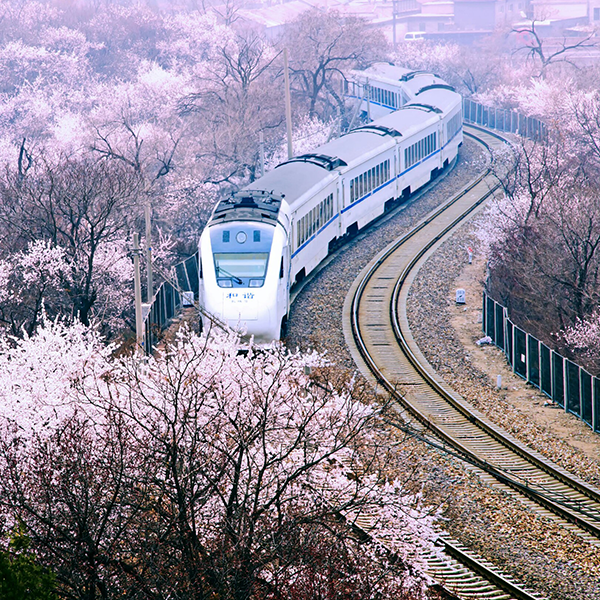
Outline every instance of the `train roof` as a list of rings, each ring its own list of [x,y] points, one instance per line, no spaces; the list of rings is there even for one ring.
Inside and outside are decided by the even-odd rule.
[[[412,75],[402,82],[402,87],[414,98],[424,88],[434,85],[447,85],[446,82],[435,74],[418,71],[414,71]]]
[[[293,160],[281,164],[247,186],[245,190],[266,190],[282,196],[288,204],[292,204],[315,186],[325,186],[332,177],[332,171],[314,162]],[[322,148],[318,148],[318,153],[323,155]],[[302,167],[298,168],[299,163]]]
[[[351,72],[356,79],[364,79],[368,78],[375,81],[384,82],[397,87],[399,82],[401,88],[410,96],[414,98],[422,88],[432,85],[445,85],[445,81],[436,75],[425,71],[408,69],[387,63],[375,63],[370,67],[361,71],[356,70]]]
[[[387,127],[401,132],[403,137],[407,138],[420,131],[425,127],[437,123],[442,115],[431,107],[420,106],[416,105],[411,106],[410,104],[371,123],[371,125],[376,124],[383,127]]]
[[[445,114],[462,103],[462,99],[460,95],[453,90],[450,86],[442,85],[433,85],[435,86],[430,86],[418,94],[406,107],[416,104],[432,105],[440,108]]]
[[[393,145],[392,137],[381,131],[373,131],[371,127],[363,129],[359,128],[329,142],[317,149],[321,153],[337,157],[343,161],[348,167],[352,167],[354,163],[358,160],[364,161],[371,154],[376,154]]]
[[[361,78],[372,78],[379,81],[383,81],[395,84],[404,76],[411,72],[411,70],[388,63],[376,63],[364,70],[356,70],[352,71],[352,75]]]

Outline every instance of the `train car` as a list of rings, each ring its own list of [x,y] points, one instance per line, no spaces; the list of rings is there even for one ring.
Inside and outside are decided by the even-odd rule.
[[[215,315],[232,327],[240,329],[260,343],[268,343],[283,336],[289,312],[290,288],[317,267],[340,238],[354,234],[381,215],[396,201],[404,199],[431,180],[455,158],[462,140],[462,98],[452,88],[434,76],[429,76],[413,87],[412,98],[401,108],[325,144],[312,153],[292,158],[217,205],[200,239],[200,303],[206,311]]]
[[[445,82],[437,76],[428,72],[408,69],[388,63],[376,63],[367,69],[360,71],[351,71],[350,76],[345,84],[345,96],[352,102],[359,102],[359,109],[364,119],[368,121],[377,119],[403,107],[414,99],[419,90],[427,86],[437,84],[445,84]]]

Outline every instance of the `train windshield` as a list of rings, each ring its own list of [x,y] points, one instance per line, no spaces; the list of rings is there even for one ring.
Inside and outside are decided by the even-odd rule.
[[[215,253],[214,258],[217,277],[227,277],[244,279],[247,278],[261,278],[265,277],[269,253]]]

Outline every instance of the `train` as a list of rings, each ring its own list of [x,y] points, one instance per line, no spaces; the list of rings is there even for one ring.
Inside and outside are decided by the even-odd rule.
[[[319,147],[313,152],[292,157],[242,189],[217,203],[199,241],[200,270],[199,301],[204,310],[260,344],[268,344],[284,336],[290,309],[290,289],[317,267],[343,238],[351,236],[379,217],[393,205],[406,199],[452,163],[462,142],[462,97],[436,75],[378,63],[367,70],[354,73],[347,95],[360,99],[362,111],[378,117]]]

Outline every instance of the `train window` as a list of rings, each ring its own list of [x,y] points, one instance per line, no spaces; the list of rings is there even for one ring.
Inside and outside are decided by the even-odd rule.
[[[380,183],[380,165],[376,165],[375,170],[375,187],[379,187]]]
[[[370,169],[367,173],[367,194],[372,188],[372,183],[371,179],[372,179],[371,175],[371,171]]]
[[[218,277],[241,278],[249,277],[254,278],[264,277],[266,270],[268,259],[268,253],[214,253],[215,269]]]
[[[352,179],[350,182],[350,201],[353,202],[354,200],[354,182]]]
[[[230,232],[228,231],[223,231],[222,236],[222,241],[226,243],[228,243],[230,240]]]

